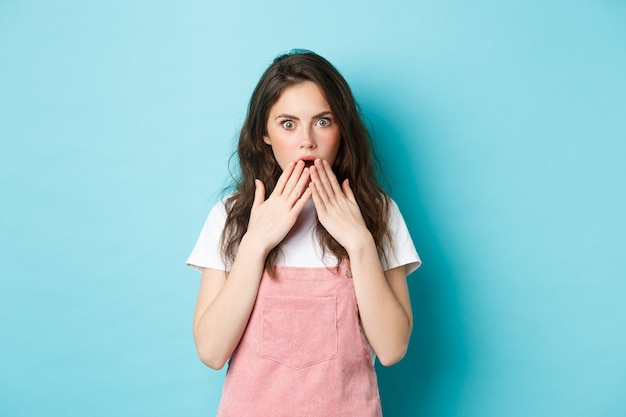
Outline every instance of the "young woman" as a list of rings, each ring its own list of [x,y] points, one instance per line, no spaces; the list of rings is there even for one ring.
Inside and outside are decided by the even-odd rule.
[[[412,327],[412,315],[406,277],[421,264],[399,209],[379,185],[371,141],[347,82],[329,62],[313,52],[298,50],[278,57],[263,74],[252,95],[237,149],[241,173],[235,184],[235,191],[212,209],[187,263],[203,273],[192,327],[200,360],[217,370],[230,361],[217,415],[243,417],[310,416],[381,416],[381,409],[373,358],[377,357],[384,366],[394,364],[405,355]]]

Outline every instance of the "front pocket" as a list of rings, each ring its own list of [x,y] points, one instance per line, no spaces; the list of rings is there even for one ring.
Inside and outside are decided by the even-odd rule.
[[[336,302],[335,297],[263,297],[263,318],[262,357],[271,360],[282,363],[292,368],[299,369],[321,362],[336,358],[337,352],[337,335]]]

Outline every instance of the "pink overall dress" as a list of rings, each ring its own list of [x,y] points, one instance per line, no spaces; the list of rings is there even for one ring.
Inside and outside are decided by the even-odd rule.
[[[376,375],[360,322],[351,274],[345,261],[339,268],[313,268],[277,267],[277,278],[272,280],[266,272],[261,281],[256,303],[243,336],[229,363],[217,417],[378,417],[382,415]]]

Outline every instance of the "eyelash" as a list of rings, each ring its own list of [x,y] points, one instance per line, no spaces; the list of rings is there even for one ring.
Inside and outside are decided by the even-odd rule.
[[[318,126],[325,127],[330,125],[331,123],[331,119],[326,117],[322,118],[320,118],[315,124]],[[291,120],[286,120],[282,122],[281,121],[281,126],[286,129],[289,130],[295,128],[295,123]],[[291,124],[292,126],[291,127],[287,126],[287,124]],[[320,122],[324,122],[321,125]]]

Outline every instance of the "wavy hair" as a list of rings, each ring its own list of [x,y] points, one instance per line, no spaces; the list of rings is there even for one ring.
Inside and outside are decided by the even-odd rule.
[[[333,65],[314,52],[303,50],[293,50],[288,53],[278,56],[262,75],[252,94],[246,116],[239,137],[236,155],[239,165],[240,175],[234,177],[234,191],[225,201],[227,217],[221,238],[222,251],[224,259],[233,262],[240,242],[247,229],[255,191],[254,179],[259,179],[264,182],[267,197],[271,194],[282,171],[273,154],[271,146],[265,143],[263,138],[267,133],[269,111],[286,88],[307,81],[314,82],[322,91],[330,107],[335,121],[339,126],[341,137],[338,153],[332,168],[339,182],[348,179],[367,226],[372,234],[380,256],[385,257],[384,247],[391,243],[387,222],[389,210],[389,198],[378,179],[379,169],[378,159],[374,153],[371,137],[363,122],[359,108],[346,81]],[[347,256],[347,252],[325,229],[318,220],[315,231],[324,253],[331,253],[339,262]],[[279,245],[270,251],[264,264],[271,276],[275,277],[275,267],[281,252]]]

